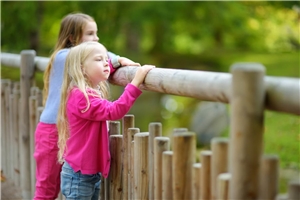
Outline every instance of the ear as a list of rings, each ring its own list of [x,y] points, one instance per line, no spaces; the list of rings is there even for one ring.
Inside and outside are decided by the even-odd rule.
[[[69,41],[73,46],[75,43],[75,39],[74,41],[73,35],[70,35],[68,39],[69,39]]]

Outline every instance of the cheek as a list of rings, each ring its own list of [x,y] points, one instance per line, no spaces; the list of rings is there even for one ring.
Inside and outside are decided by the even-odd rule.
[[[93,36],[85,35],[87,36],[83,36],[82,38],[82,42],[94,41],[93,40]]]

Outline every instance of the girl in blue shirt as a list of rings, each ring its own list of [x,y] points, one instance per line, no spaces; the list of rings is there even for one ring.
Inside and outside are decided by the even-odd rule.
[[[69,51],[69,48],[77,45],[83,42],[92,41],[98,41],[99,39],[97,35],[97,25],[95,21],[91,16],[81,13],[74,13],[66,16],[62,19],[58,39],[53,54],[51,55],[49,63],[44,73],[44,81],[43,100],[44,108],[35,132],[35,148],[34,157],[36,161],[36,184],[34,198],[36,200],[57,199],[60,188],[60,178],[61,164],[59,164],[57,156],[58,154],[58,133],[56,123],[59,105],[60,105],[60,94],[63,78],[63,74],[66,57]],[[140,66],[140,64],[132,61],[124,57],[117,56],[112,53],[108,53],[112,66],[115,68],[128,65],[135,66]]]

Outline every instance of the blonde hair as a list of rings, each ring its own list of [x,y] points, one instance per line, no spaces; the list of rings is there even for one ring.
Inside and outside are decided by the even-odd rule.
[[[50,75],[54,59],[58,51],[65,48],[69,48],[77,45],[81,43],[81,39],[83,34],[83,30],[87,23],[91,21],[95,21],[91,16],[81,13],[72,13],[67,15],[62,19],[59,33],[57,43],[56,43],[54,51],[50,57],[50,60],[46,69],[43,76],[44,81],[43,96],[43,105],[45,105],[48,96],[49,84]]]
[[[106,51],[105,47],[101,44],[97,42],[85,42],[75,47],[71,48],[66,59],[63,82],[61,90],[61,101],[58,113],[57,120],[57,125],[59,137],[58,142],[59,151],[58,154],[58,159],[61,164],[63,161],[63,156],[66,151],[66,143],[69,136],[69,126],[66,112],[68,96],[71,90],[75,87],[83,93],[86,99],[87,103],[87,107],[80,112],[86,112],[90,106],[89,95],[94,96],[99,98],[103,98],[107,99],[109,96],[109,86],[107,81],[100,82],[98,85],[98,89],[100,90],[101,94],[98,93],[98,90],[93,88],[89,80],[86,76],[82,68],[82,65],[89,55],[97,46],[101,45]]]

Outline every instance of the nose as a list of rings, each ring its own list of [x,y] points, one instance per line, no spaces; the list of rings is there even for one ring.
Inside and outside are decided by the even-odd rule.
[[[99,38],[96,34],[94,37],[94,41],[98,42],[99,40]]]

